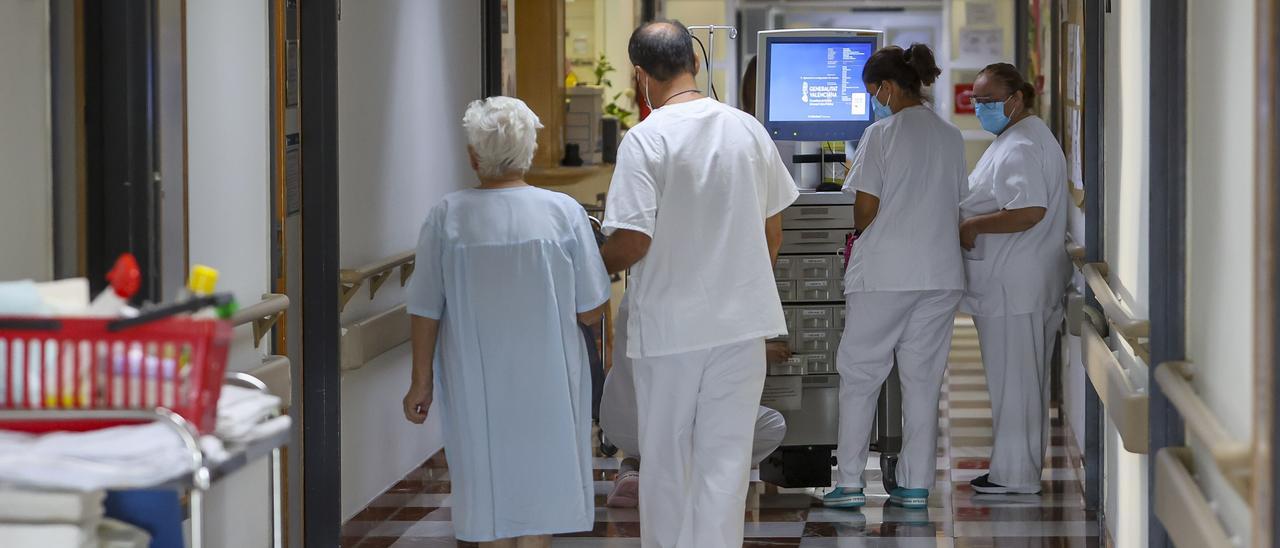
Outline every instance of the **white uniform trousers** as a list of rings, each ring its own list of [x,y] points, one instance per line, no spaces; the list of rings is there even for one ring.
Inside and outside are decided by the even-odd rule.
[[[901,382],[904,442],[897,470],[898,484],[905,488],[932,488],[935,482],[938,426],[938,403],[950,348],[955,316],[962,294],[959,290],[855,292],[846,295],[847,321],[837,355],[837,368],[840,375],[840,414],[837,458],[839,470],[837,486],[848,488],[865,488],[864,473],[877,401],[883,384],[891,371],[896,357]]]
[[[1044,456],[1049,438],[1048,407],[1050,384],[1049,364],[1062,321],[1063,312],[1060,306],[1052,309],[1027,314],[1004,316],[974,316],[992,406],[993,426],[993,447],[990,462],[990,481],[1001,486],[1034,492],[1039,489]]]
[[[600,414],[600,426],[607,441],[627,456],[641,459],[638,435],[638,428],[635,408],[623,409],[618,406],[608,407],[609,400],[605,399],[602,403]],[[753,467],[759,464],[780,447],[785,438],[786,432],[785,417],[778,411],[761,405],[757,410],[754,424],[750,463]],[[609,373],[613,375],[617,365]]]
[[[668,548],[739,548],[743,543],[745,506],[756,420],[766,372],[764,341],[760,339],[675,355],[633,360],[633,375],[636,386],[640,451],[643,456],[639,502],[642,546]]]

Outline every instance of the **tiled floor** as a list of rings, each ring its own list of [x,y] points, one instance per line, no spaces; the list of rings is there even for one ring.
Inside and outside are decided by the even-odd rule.
[[[946,391],[940,407],[939,481],[933,492],[929,510],[912,511],[886,506],[887,497],[879,483],[879,470],[869,470],[869,506],[859,513],[822,508],[815,490],[782,490],[753,482],[746,515],[746,547],[954,547],[958,548],[1001,547],[1100,547],[1096,516],[1085,510],[1079,476],[1080,458],[1060,420],[1055,418],[1041,496],[987,496],[974,494],[967,481],[985,473],[991,442],[991,413],[972,323],[962,319],[957,324]],[[449,473],[443,455],[438,455],[416,470],[344,526],[342,546],[350,548],[469,546],[452,538]],[[553,545],[569,547],[640,547],[637,510],[604,509],[604,496],[611,487],[618,463],[614,458],[596,460],[597,516],[593,531],[556,538]],[[875,455],[868,462],[878,468]]]

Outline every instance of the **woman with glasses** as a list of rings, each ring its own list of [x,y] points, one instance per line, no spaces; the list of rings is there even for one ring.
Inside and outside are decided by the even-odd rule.
[[[1043,458],[1048,437],[1049,362],[1062,320],[1061,300],[1069,277],[1069,260],[1064,249],[1067,221],[1066,163],[1060,144],[1043,121],[1034,114],[1035,90],[1011,64],[989,64],[977,77],[973,90],[976,114],[983,128],[997,136],[970,174],[968,194],[961,204],[960,240],[966,259],[967,288],[960,310],[974,316],[992,405],[994,440],[989,473],[970,482],[976,492],[988,494],[1039,494]]]

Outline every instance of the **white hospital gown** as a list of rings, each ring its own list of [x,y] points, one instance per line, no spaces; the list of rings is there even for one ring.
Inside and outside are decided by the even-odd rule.
[[[435,364],[437,410],[443,413],[446,445],[453,485],[453,521],[457,539],[478,542],[520,536],[584,531],[593,527],[594,495],[590,461],[591,387],[588,357],[575,314],[595,309],[609,299],[609,283],[586,215],[580,205],[565,195],[531,187],[509,189],[459,191],[448,196],[432,210],[422,228],[408,298],[409,314],[441,320]]]

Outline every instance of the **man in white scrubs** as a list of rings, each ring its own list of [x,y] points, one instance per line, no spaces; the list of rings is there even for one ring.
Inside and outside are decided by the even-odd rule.
[[[936,457],[938,404],[956,312],[964,285],[964,273],[955,225],[959,219],[959,204],[965,181],[964,144],[960,132],[923,103],[923,87],[932,84],[939,73],[929,48],[919,43],[906,50],[896,47],[883,48],[870,57],[862,75],[880,120],[864,132],[843,191],[855,195],[854,222],[861,234],[853,246],[844,284],[848,319],[836,358],[841,382],[837,488],[823,498],[827,507],[856,508],[865,504],[863,471],[867,460],[869,439],[879,392],[896,361],[902,386],[904,444],[897,470],[899,487],[891,493],[890,503],[908,508],[925,508],[936,477]]]
[[[986,67],[973,84],[977,115],[984,128],[998,135],[970,174],[968,195],[962,203],[961,243],[967,250],[968,287],[961,309],[974,316],[993,409],[994,440],[989,473],[970,482],[977,493],[1040,493],[1043,458],[1048,439],[1049,362],[1062,320],[1061,300],[1069,277],[1070,264],[1064,248],[1067,222],[1066,163],[1061,147],[1045,123],[1033,114],[1035,90],[1011,64],[997,64]]]
[[[626,324],[627,356],[633,360],[639,421],[639,442],[646,469],[640,480],[641,541],[645,547],[741,547],[754,425],[765,377],[765,339],[787,332],[770,262],[781,241],[781,212],[797,198],[795,186],[768,134],[752,116],[703,96],[695,83],[697,64],[688,30],[675,21],[645,23],[632,34],[629,51],[641,97],[654,111],[627,134],[620,146],[602,229],[610,236],[601,251],[609,272],[632,269],[628,293],[631,314]]]

